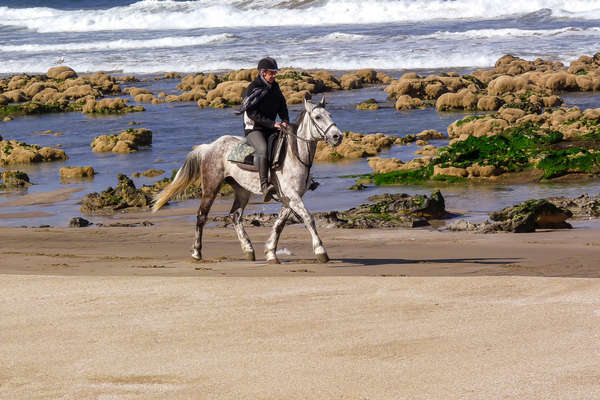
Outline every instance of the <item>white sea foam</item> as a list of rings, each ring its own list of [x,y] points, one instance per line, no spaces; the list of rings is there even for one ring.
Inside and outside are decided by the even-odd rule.
[[[436,0],[375,0],[366,2],[362,0],[328,0],[324,2],[310,2],[301,7],[297,4],[270,0],[255,0],[250,2],[205,0],[190,1],[156,0],[143,0],[130,5],[101,10],[61,10],[44,7],[14,9],[0,6],[0,24],[23,27],[41,32],[86,31],[141,29],[190,29],[220,27],[353,24],[385,23],[407,21],[423,21],[439,19],[485,19],[509,16],[522,16],[538,12],[543,9],[548,10],[551,16],[586,19],[600,19],[600,5],[598,1],[580,0],[530,0],[526,2],[500,2],[496,0],[458,0],[454,1]]]
[[[456,68],[470,67],[474,68],[491,66],[504,54],[491,51],[476,53],[468,52],[458,52],[450,53],[442,51],[436,51],[425,54],[417,54],[412,52],[390,55],[380,52],[368,57],[357,57],[327,56],[298,58],[287,56],[282,56],[278,59],[279,65],[308,69],[353,70],[364,68],[369,68],[393,70],[402,70]],[[251,58],[240,60],[209,60],[199,55],[194,57],[171,55],[167,58],[130,59],[115,61],[106,56],[85,57],[79,58],[68,58],[65,63],[80,73],[117,70],[126,73],[133,73],[137,74],[176,71],[186,73],[252,68],[254,64]],[[54,66],[55,57],[36,56],[24,58],[20,60],[9,60],[0,64],[0,74],[29,73],[45,73],[50,67]],[[567,63],[575,59],[580,52],[576,52],[572,57],[559,57],[558,60]]]
[[[363,40],[369,37],[368,36],[359,34],[353,34],[338,32],[334,32],[327,35],[322,38],[315,38],[315,40],[336,41],[334,42],[343,41],[341,42],[347,41],[349,42],[359,40]]]
[[[521,39],[526,38],[538,38],[556,36],[571,36],[584,35],[588,36],[592,35],[596,36],[600,35],[600,28],[595,27],[582,29],[580,28],[567,27],[559,29],[538,30],[506,29],[491,29],[469,30],[461,32],[457,32],[439,31],[431,34],[415,37],[421,39],[440,39],[461,40],[484,39],[492,39],[515,38]]]
[[[172,36],[154,39],[143,40],[141,39],[123,39],[111,41],[80,42],[68,43],[38,44],[8,45],[0,45],[0,51],[9,52],[53,52],[111,50],[144,49],[153,48],[172,48],[204,45],[230,41],[234,40],[235,35],[229,34],[216,34],[218,35],[194,36],[186,36],[180,37]]]

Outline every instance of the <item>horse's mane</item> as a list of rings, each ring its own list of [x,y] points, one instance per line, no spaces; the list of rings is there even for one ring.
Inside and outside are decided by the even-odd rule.
[[[305,108],[302,109],[302,110],[295,119],[294,121],[289,123],[288,125],[294,134],[296,133],[298,129],[300,124],[303,120],[307,112]],[[324,107],[320,103],[315,106],[316,107]]]
[[[306,110],[303,108],[302,110],[295,119],[292,123],[290,123],[294,128],[294,130],[297,130],[301,121],[303,120],[306,113]]]

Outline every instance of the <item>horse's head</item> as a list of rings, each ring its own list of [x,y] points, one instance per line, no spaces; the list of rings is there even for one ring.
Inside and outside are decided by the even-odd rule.
[[[311,123],[310,133],[313,139],[326,141],[329,145],[334,146],[341,144],[343,137],[342,133],[333,121],[329,112],[325,108],[325,101],[324,96],[319,103],[314,104],[307,100],[304,101],[304,105],[307,117]]]

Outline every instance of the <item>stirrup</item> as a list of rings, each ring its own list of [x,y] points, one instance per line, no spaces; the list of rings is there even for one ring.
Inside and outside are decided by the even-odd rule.
[[[263,190],[264,199],[263,200],[264,202],[268,202],[272,200],[273,199],[273,195],[277,192],[276,191],[275,187],[271,184],[269,184],[265,190]]]

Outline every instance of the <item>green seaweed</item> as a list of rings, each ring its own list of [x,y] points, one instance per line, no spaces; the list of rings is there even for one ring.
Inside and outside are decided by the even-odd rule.
[[[430,180],[433,174],[433,166],[429,166],[420,168],[406,170],[394,171],[388,173],[378,174],[372,174],[372,179],[375,184],[379,186],[386,185],[411,184],[418,184],[426,182]]]
[[[502,134],[486,137],[469,136],[465,141],[458,141],[447,147],[438,150],[438,156],[432,163],[444,168],[451,166],[461,168],[465,168],[477,163],[481,165],[490,165],[504,168],[508,171],[519,171],[529,166],[529,158],[544,150],[551,144],[559,142],[563,137],[561,133],[553,131],[545,131],[545,134],[538,133],[540,126],[530,123],[526,123],[515,127],[506,129]]]
[[[456,126],[459,127],[464,124],[478,119],[482,119],[486,117],[486,115],[473,115],[466,117],[456,122]]]
[[[600,172],[600,155],[591,153],[586,150],[578,148],[570,148],[563,150],[553,151],[549,153],[541,160],[537,164],[536,168],[544,170],[544,178],[548,179],[564,175],[570,172],[597,173]]]
[[[295,71],[285,71],[287,72],[283,74],[279,74],[276,76],[276,80],[279,81],[287,79],[299,80],[303,80],[302,76],[299,72]]]
[[[82,107],[81,104],[76,103],[58,104],[60,103],[44,104],[33,102],[29,102],[17,105],[7,105],[0,107],[0,117],[3,118],[8,116],[12,117],[16,116],[29,115],[53,113],[75,111],[80,111]]]

